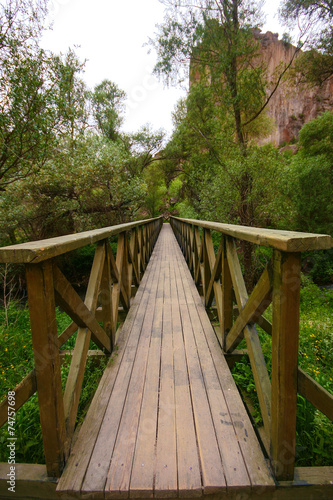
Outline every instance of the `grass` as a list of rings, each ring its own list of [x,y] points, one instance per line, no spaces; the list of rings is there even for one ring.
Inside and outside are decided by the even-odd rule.
[[[333,291],[323,290],[314,284],[310,284],[301,290],[300,325],[299,350],[299,366],[333,395],[333,376],[332,372],[333,350]],[[297,425],[296,466],[316,466],[333,465],[333,423],[302,396],[297,395]],[[250,398],[255,411],[253,417],[259,426],[262,422],[257,395],[249,360],[244,357],[242,361],[236,364],[232,371],[235,380],[241,391],[246,393]],[[268,371],[271,372],[271,338],[258,327],[258,332]],[[271,319],[271,313],[269,309],[266,314],[267,319]],[[244,340],[238,348],[247,348]]]
[[[13,302],[7,311],[9,328],[7,326],[4,310],[0,311],[0,399],[2,400],[34,367],[29,313],[27,308],[23,308]],[[16,463],[45,463],[39,416],[38,397],[36,393],[16,413],[15,432],[16,440]],[[88,358],[86,367],[77,417],[77,424],[82,421],[96,389],[108,359],[102,359],[98,365],[94,359]],[[0,462],[7,462],[8,452],[4,444],[8,438],[6,423],[0,430]],[[58,311],[57,316],[58,333],[67,327],[71,321],[67,315]],[[67,354],[61,368],[62,383],[64,388],[67,378],[71,356]],[[76,335],[71,337],[61,349],[69,350],[74,347]],[[96,348],[92,342],[89,349]]]

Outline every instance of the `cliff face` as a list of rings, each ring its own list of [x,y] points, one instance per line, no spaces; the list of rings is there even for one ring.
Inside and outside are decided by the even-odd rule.
[[[300,83],[292,82],[287,79],[281,83],[268,105],[267,110],[268,116],[272,118],[277,127],[275,131],[261,143],[274,142],[277,146],[284,142],[290,142],[293,138],[297,138],[300,130],[303,124],[315,118],[324,111],[333,109],[333,78],[329,78],[321,87],[310,87]],[[274,34],[270,32],[263,34],[259,30],[255,30],[255,37],[260,41],[262,49],[260,58],[267,66],[268,78],[274,80],[274,73],[278,73],[281,66],[288,64],[292,57],[296,49],[290,44],[286,44],[278,39],[278,34]]]

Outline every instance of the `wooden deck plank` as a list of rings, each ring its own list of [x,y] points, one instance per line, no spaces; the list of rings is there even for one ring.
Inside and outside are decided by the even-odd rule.
[[[182,321],[179,304],[179,298],[177,288],[177,271],[175,268],[175,259],[172,259],[170,269],[171,286],[172,294],[171,304],[172,312],[172,324],[174,355],[175,400],[176,410],[176,425],[178,480],[178,485],[179,497],[184,498],[192,498],[202,496],[202,486],[201,475],[196,437],[195,426],[188,376],[185,350],[182,327]]]
[[[270,489],[274,483],[245,409],[205,310],[170,226],[164,226],[125,322],[121,348],[111,364],[107,367],[58,487],[59,493],[67,493],[82,498],[106,499],[111,498],[192,498],[208,495],[251,494],[251,488],[264,487]]]
[[[103,491],[105,486],[107,476],[117,435],[125,402],[134,362],[147,307],[149,300],[149,295],[152,277],[156,266],[154,258],[149,264],[146,271],[145,293],[143,294],[141,302],[131,328],[131,332],[128,341],[118,373],[118,379],[113,388],[104,417],[95,445],[81,490],[85,494]]]
[[[164,276],[165,254],[162,243],[158,242],[156,246],[156,251],[161,262],[161,272],[157,289],[155,309],[150,342],[145,385],[144,389],[133,464],[130,487],[130,498],[152,498],[153,496],[155,465],[155,452],[157,424],[160,370],[160,357],[162,333],[162,318],[164,294]]]
[[[188,283],[183,263],[178,261],[178,274],[179,278],[177,283],[179,287],[178,293],[182,301],[186,302],[191,320],[197,350],[211,412],[226,479],[226,484],[228,488],[233,488],[238,487],[245,491],[249,488],[251,484],[239,445],[236,427],[239,423],[230,413],[226,402],[223,390],[220,383],[206,338],[204,334],[197,307],[203,305],[198,294],[196,302],[190,291],[192,283]],[[229,373],[229,369],[221,353],[220,360],[223,365],[223,372]]]
[[[247,413],[229,369],[225,369],[226,362],[220,350],[218,341],[214,333],[213,329],[196,288],[191,287],[192,282],[192,278],[188,270],[185,267],[185,273],[190,284],[190,288],[193,298],[197,305],[197,310],[207,341],[212,357],[226,400],[230,415],[235,419],[234,426],[237,432],[239,442],[249,475],[251,480],[252,486],[262,486],[273,487],[275,484]]]
[[[176,497],[178,489],[177,478],[176,428],[175,405],[174,382],[173,343],[172,335],[171,304],[171,294],[170,263],[166,261],[164,279],[164,294],[163,313],[162,334],[160,388],[156,451],[154,495],[157,498],[169,498]]]
[[[209,403],[203,378],[198,352],[196,346],[192,324],[186,298],[180,285],[178,288],[178,299],[181,316],[187,366],[197,438],[201,467],[203,490],[204,494],[209,494],[221,492],[225,490],[226,486],[223,467],[217,441]],[[175,239],[171,233],[173,244],[172,254],[174,259],[183,258]],[[175,272],[179,275],[179,267]]]
[[[147,307],[142,325],[141,335],[134,362],[133,369],[119,428],[105,487],[105,498],[127,498],[128,494],[134,453],[143,392],[145,381],[147,366],[149,348],[151,337],[156,301],[157,285],[160,278],[160,260],[155,258],[155,266],[154,273],[151,277],[150,289],[146,287],[145,294],[149,293]]]
[[[118,349],[113,353],[106,368],[86,417],[83,423],[77,440],[72,450],[66,467],[59,481],[58,487],[58,491],[80,491],[81,487],[98,434],[107,406],[122,361],[126,346],[129,340],[132,326],[137,314],[144,296],[145,287],[148,280],[148,273],[143,279],[140,287],[135,297],[121,332],[117,345]]]

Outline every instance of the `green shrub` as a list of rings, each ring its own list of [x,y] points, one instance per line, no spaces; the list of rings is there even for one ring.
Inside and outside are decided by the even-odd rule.
[[[333,351],[333,290],[323,290],[311,282],[301,289],[300,320],[299,351],[299,366],[319,383],[324,388],[333,394],[333,377],[332,373]],[[333,465],[333,423],[304,398],[298,394],[297,399],[296,452],[296,466],[316,466]],[[240,390],[250,398],[254,411],[254,420],[258,425],[262,425],[262,421],[259,404],[249,359],[245,357],[236,364],[232,371],[235,380]],[[271,338],[258,327],[259,338],[269,374],[271,373]],[[271,318],[271,307],[265,314],[270,321]],[[238,348],[247,348],[244,339]]]
[[[29,310],[12,302],[7,312],[9,329],[6,325],[5,311],[0,309],[0,399],[2,399],[33,369],[34,365],[29,315]],[[40,424],[38,402],[38,397],[35,393],[16,413],[15,432],[17,437],[16,446],[16,463],[45,463]],[[99,364],[92,358],[88,358],[86,366],[77,418],[77,424],[81,421],[94,394],[107,362],[108,358],[103,358]],[[8,440],[7,428],[6,423],[0,430],[0,462],[7,462],[8,456],[8,450],[3,444]],[[63,331],[71,321],[67,315],[57,311],[57,326],[59,332]],[[60,371],[64,388],[68,374],[71,356],[69,354],[62,366]],[[66,350],[72,349],[75,345],[76,335],[74,335],[61,347]],[[96,348],[91,341],[90,349]]]

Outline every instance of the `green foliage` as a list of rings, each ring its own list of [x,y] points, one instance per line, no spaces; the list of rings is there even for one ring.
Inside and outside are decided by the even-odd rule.
[[[123,119],[121,115],[124,111],[124,103],[126,96],[125,92],[119,89],[117,85],[109,80],[105,80],[95,86],[94,90],[91,94],[91,98],[93,113],[98,129],[107,139],[114,141],[119,137],[119,129]]]
[[[34,367],[31,333],[28,309],[11,302],[8,312],[9,326],[7,328],[4,310],[0,310],[0,398],[5,397],[9,390],[13,390],[16,386]],[[38,398],[36,393],[16,413],[15,431],[17,439],[16,444],[16,463],[45,463],[39,416]],[[77,423],[81,422],[97,387],[98,383],[106,365],[106,359],[97,364],[95,360],[88,358],[86,366],[77,419]],[[0,429],[0,462],[8,462],[7,449],[4,445],[8,439],[6,425]],[[57,312],[57,324],[59,332],[66,328],[70,322],[70,318],[63,313]],[[68,375],[70,355],[61,367],[62,380],[64,385]],[[69,349],[74,348],[75,336],[72,336],[62,349]],[[92,343],[90,348],[96,348]]]
[[[162,148],[165,135],[164,131],[162,129],[155,131],[153,131],[150,124],[146,124],[139,129],[139,131],[127,137],[123,138],[127,144],[128,149],[131,153],[131,159],[127,164],[127,166],[133,174],[135,173],[140,174],[150,165],[158,159],[158,155]]]
[[[0,9],[2,25],[0,36],[0,95],[1,101],[0,126],[0,239],[2,244],[15,243],[28,240],[36,240],[128,221],[144,215],[144,202],[146,187],[143,171],[153,161],[156,154],[161,148],[163,139],[162,131],[155,132],[147,125],[136,134],[126,136],[120,132],[125,94],[114,82],[105,79],[90,93],[80,77],[84,66],[71,49],[65,56],[48,53],[39,48],[39,37],[43,29],[43,19],[47,12],[47,2],[43,0],[8,0]],[[94,121],[98,129],[93,133],[91,125]]]
[[[2,77],[0,81],[0,93],[2,102],[0,116],[0,187],[3,191],[9,185],[17,180],[26,178],[39,170],[43,166],[58,143],[60,135],[73,127],[78,113],[82,116],[84,112],[80,109],[74,109],[76,104],[69,105],[70,100],[77,102],[74,92],[83,92],[82,88],[74,90],[74,82],[76,78],[76,72],[80,70],[81,66],[71,52],[63,61],[59,56],[48,55],[41,50],[36,53],[23,55],[19,53],[13,54],[11,58],[2,62]]]
[[[302,264],[303,268],[310,280],[319,285],[327,285],[333,283],[333,249],[328,250],[309,252],[304,252],[302,255]]]
[[[299,349],[299,366],[304,370],[329,392],[333,393],[332,363],[333,359],[333,291],[322,290],[313,283],[301,289],[301,303]],[[332,465],[333,447],[333,423],[301,396],[297,396],[297,415],[296,466],[317,466]],[[257,424],[262,425],[261,414],[252,372],[248,358],[244,357],[232,370],[234,378],[238,386],[248,395],[254,408],[254,418]],[[260,341],[269,374],[271,370],[271,338],[258,327]],[[270,308],[266,313],[269,320],[271,313]],[[244,340],[239,348],[246,348]]]
[[[165,198],[167,192],[163,177],[163,174],[161,170],[161,166],[159,162],[155,162],[146,167],[145,173],[144,175],[146,186],[145,208],[147,209],[150,217],[156,217],[163,211],[164,205],[163,201]]]
[[[280,10],[280,14],[285,23],[292,28],[297,24],[305,27],[306,39],[306,43],[310,50],[306,51],[300,58],[297,67],[307,80],[316,84],[321,84],[331,76],[333,72],[333,30],[332,25],[333,15],[332,0],[323,0],[319,2],[308,0],[283,0]]]
[[[332,161],[333,157],[333,113],[325,112],[324,114],[304,125],[300,131],[299,142],[301,147],[297,154],[292,158],[286,173],[289,195],[295,207],[295,216],[293,224],[294,229],[303,231],[333,234],[333,201],[332,197],[333,181]]]
[[[132,175],[125,166],[131,155],[121,142],[111,142],[96,136],[87,136],[81,140],[77,139],[75,147],[69,147],[69,153],[67,157],[60,152],[56,152],[53,158],[48,160],[39,172],[8,187],[5,193],[0,196],[0,224],[4,232],[15,231],[17,237],[34,240],[101,227],[132,220],[136,215],[145,193],[145,185],[140,175]],[[63,143],[63,147],[70,146],[71,141]]]

